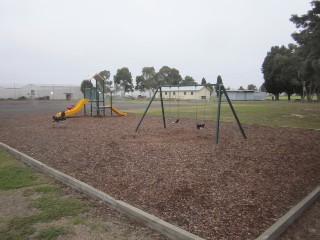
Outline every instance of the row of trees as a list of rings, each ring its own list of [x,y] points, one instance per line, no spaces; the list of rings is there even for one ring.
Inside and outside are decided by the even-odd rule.
[[[114,83],[115,88],[116,91],[121,88],[125,93],[130,92],[137,90],[142,92],[145,91],[153,91],[160,85],[198,85],[197,81],[192,77],[187,75],[185,78],[182,78],[178,70],[167,66],[163,66],[157,73],[154,67],[144,67],[140,76],[136,76],[136,84],[134,88],[132,75],[127,66],[117,70],[117,73],[113,77],[113,82],[110,78],[110,72],[106,70],[99,72],[98,76],[102,77],[105,81],[107,91],[110,91],[110,86]],[[92,87],[92,83],[88,80],[83,80],[81,84],[81,91],[84,92],[84,88],[88,87]],[[207,84],[206,78],[202,78],[201,84]],[[96,83],[99,84],[99,81]]]
[[[256,85],[252,84],[249,84],[246,89],[242,86],[240,86],[238,90],[255,90],[253,91],[257,90],[257,89]]]
[[[287,46],[273,46],[266,56],[262,65],[262,72],[264,76],[264,84],[261,86],[268,92],[274,94],[276,99],[279,99],[279,94],[285,91],[290,101],[290,96],[295,93],[300,94],[307,97],[308,100],[312,100],[312,98],[316,93],[318,101],[320,101],[320,1],[312,1],[311,3],[312,9],[302,16],[294,15],[291,16],[290,21],[294,23],[299,32],[292,33],[292,37],[297,44],[290,44]]]

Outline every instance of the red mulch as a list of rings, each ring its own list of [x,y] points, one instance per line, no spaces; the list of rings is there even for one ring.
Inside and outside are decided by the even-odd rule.
[[[147,116],[138,132],[134,131],[140,116],[94,118],[88,117],[76,117],[59,124],[51,122],[51,116],[41,114],[33,116],[7,117],[0,119],[0,138],[2,142],[46,164],[93,186],[113,196],[206,239],[253,239],[258,236],[281,216],[316,187],[320,181],[320,131],[252,125],[244,125],[248,139],[244,140],[236,124],[232,123],[221,123],[219,146],[214,144],[214,122],[206,122],[206,129],[196,130],[196,121],[182,119],[176,124],[168,124],[168,128],[164,130],[161,118]]]

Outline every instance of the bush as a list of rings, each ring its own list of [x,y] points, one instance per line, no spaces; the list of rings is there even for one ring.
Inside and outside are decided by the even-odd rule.
[[[24,100],[28,99],[24,96],[20,96],[22,97],[18,97],[18,100]]]

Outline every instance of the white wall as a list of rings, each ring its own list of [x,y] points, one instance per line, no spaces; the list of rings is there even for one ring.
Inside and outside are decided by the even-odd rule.
[[[57,100],[60,99],[66,100],[66,93],[70,93],[71,95],[71,99],[76,99],[83,98],[83,95],[80,89],[80,86],[66,85],[41,85],[30,84],[20,87],[0,87],[0,99],[7,99],[9,98],[16,99],[23,96],[29,99],[33,99],[48,96],[51,99]]]
[[[262,92],[247,91],[243,91],[239,90],[240,91],[227,91],[228,97],[229,95],[230,100],[237,101],[248,101],[259,100],[266,100],[266,93]]]

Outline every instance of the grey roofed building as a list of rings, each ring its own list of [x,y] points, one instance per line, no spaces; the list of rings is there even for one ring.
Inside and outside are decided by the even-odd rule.
[[[80,89],[80,86],[70,85],[57,85],[29,84],[21,86],[13,84],[7,85],[5,86],[0,86],[0,99],[17,99],[22,97],[26,97],[28,99],[38,99],[40,98],[56,100],[70,100],[83,98],[83,95]]]
[[[266,93],[264,92],[256,92],[253,90],[227,90],[227,93],[230,99],[230,100],[237,101],[244,101],[262,100],[266,100]]]

